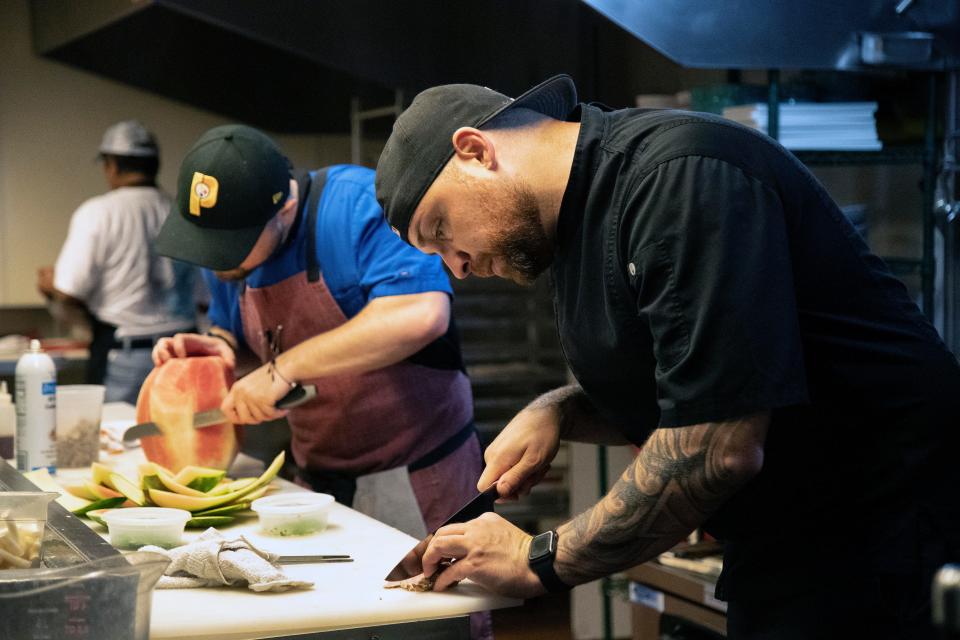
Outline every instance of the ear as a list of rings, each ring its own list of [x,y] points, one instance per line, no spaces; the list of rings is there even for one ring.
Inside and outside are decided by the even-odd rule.
[[[471,127],[461,127],[452,134],[452,141],[455,155],[465,161],[476,161],[488,169],[496,169],[496,154],[494,145],[491,139],[478,129]]]

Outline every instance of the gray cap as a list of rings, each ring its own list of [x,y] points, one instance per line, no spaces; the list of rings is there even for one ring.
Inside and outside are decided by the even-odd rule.
[[[155,157],[159,155],[158,146],[154,137],[141,123],[135,120],[126,120],[115,124],[108,128],[105,132],[98,150],[100,154],[105,154],[121,156],[146,157]]]
[[[376,172],[376,196],[389,222],[407,243],[409,223],[420,201],[453,154],[452,134],[461,127],[480,127],[507,110],[519,107],[530,109],[556,119],[565,119],[577,104],[576,88],[569,75],[557,75],[543,82],[514,99],[482,86],[466,84],[455,84],[433,87],[420,93],[394,123],[393,130],[379,159]]]

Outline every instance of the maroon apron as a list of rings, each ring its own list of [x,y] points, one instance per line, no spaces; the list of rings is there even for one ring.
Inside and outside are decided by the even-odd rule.
[[[374,371],[300,381],[317,385],[318,397],[289,411],[293,459],[306,477],[332,474],[350,478],[401,467],[410,468],[410,480],[427,528],[432,530],[474,494],[481,467],[480,449],[472,422],[472,397],[468,377],[459,369],[439,369],[403,361]],[[240,297],[240,311],[246,342],[264,363],[276,354],[348,321],[326,285],[316,260],[315,227],[323,176],[313,178],[305,209],[308,269],[270,286],[245,289]]]

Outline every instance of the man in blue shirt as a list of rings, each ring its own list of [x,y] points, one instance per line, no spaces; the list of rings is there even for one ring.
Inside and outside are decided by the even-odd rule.
[[[212,295],[209,314],[213,327],[209,335],[183,334],[159,342],[153,354],[158,367],[170,358],[214,354],[234,365],[238,348],[250,348],[264,364],[236,382],[221,406],[231,422],[240,424],[258,423],[286,415],[291,425],[293,457],[298,468],[298,481],[418,537],[433,529],[474,494],[481,467],[480,449],[472,419],[472,397],[450,311],[452,290],[439,258],[426,256],[405,244],[387,225],[374,194],[374,171],[361,167],[341,165],[293,177],[287,159],[266,135],[249,127],[233,125],[214,128],[202,136],[187,155],[180,170],[176,208],[158,237],[159,253],[203,266]],[[316,384],[318,397],[287,412],[273,408],[296,382]]]

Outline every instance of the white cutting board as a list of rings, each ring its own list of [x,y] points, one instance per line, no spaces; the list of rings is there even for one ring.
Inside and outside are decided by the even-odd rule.
[[[349,563],[284,565],[283,570],[292,578],[314,582],[314,589],[275,593],[257,593],[245,588],[215,588],[154,590],[150,630],[150,638],[194,638],[208,640],[232,640],[372,626],[462,616],[472,612],[520,605],[523,601],[494,595],[468,580],[443,593],[383,589],[383,578],[418,541],[408,535],[340,504],[333,504],[327,530],[308,536],[280,537],[260,533],[256,517],[243,517],[231,526],[217,528],[227,539],[243,535],[257,547],[280,555],[349,554],[355,559]],[[108,459],[115,468],[136,477],[135,466],[144,458],[139,448]],[[71,470],[58,472],[59,480],[75,481],[89,478],[89,470]],[[274,481],[281,491],[303,491],[296,485],[280,479]],[[199,535],[202,530],[187,530],[184,537],[187,541]],[[106,538],[106,529],[97,525],[90,525]]]

